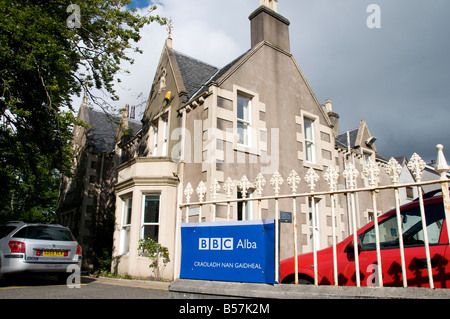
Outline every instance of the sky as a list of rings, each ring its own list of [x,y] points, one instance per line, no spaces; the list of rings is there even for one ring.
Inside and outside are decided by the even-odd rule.
[[[372,135],[377,137],[376,147],[379,153],[387,158],[401,156],[409,158],[416,152],[427,162],[436,159],[436,144],[442,144],[449,149],[445,153],[450,155],[450,57],[450,0],[278,0],[278,13],[290,20],[291,52],[294,56],[318,99],[321,103],[330,98],[333,102],[333,111],[340,115],[340,132],[357,128],[361,120],[365,120]],[[155,13],[173,20],[173,49],[218,67],[223,67],[250,48],[250,23],[247,17],[260,5],[259,0],[136,0],[132,3],[143,13],[147,12],[146,7],[154,3],[159,7]],[[124,65],[132,74],[121,77],[122,83],[116,87],[120,97],[117,109],[123,108],[126,104],[135,105],[144,104],[137,112],[142,112],[148,97],[167,33],[166,27],[153,24],[142,29],[142,39],[138,46],[145,51],[143,55],[130,54],[135,57],[135,65]],[[378,11],[367,11],[370,4],[377,4]],[[369,28],[367,20],[378,23],[375,28]],[[74,99],[75,110],[80,103],[81,99]]]

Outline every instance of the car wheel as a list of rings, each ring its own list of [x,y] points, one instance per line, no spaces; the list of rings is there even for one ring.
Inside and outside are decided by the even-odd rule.
[[[299,285],[312,285],[314,284],[313,279],[305,278],[300,277],[299,280]],[[296,276],[292,275],[292,278],[290,278],[284,281],[283,283],[288,284],[295,284],[295,277]]]

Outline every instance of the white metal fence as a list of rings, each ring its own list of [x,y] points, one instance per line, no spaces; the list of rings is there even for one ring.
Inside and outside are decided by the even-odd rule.
[[[383,284],[379,226],[377,212],[377,197],[382,190],[392,190],[394,194],[398,234],[403,234],[400,212],[400,205],[399,190],[403,188],[416,188],[418,192],[418,197],[422,223],[428,278],[430,288],[434,288],[430,250],[422,187],[429,185],[441,185],[447,229],[447,233],[450,237],[450,202],[447,173],[450,169],[445,158],[442,145],[438,145],[437,165],[436,170],[440,176],[440,180],[428,181],[422,181],[422,174],[426,166],[425,162],[417,154],[413,155],[407,166],[415,179],[415,183],[400,184],[399,179],[402,168],[393,157],[384,168],[391,180],[391,185],[378,186],[380,171],[379,165],[373,162],[367,162],[362,173],[367,179],[369,186],[362,188],[356,188],[356,180],[360,173],[351,162],[345,164],[345,170],[340,173],[338,168],[331,166],[324,172],[323,177],[330,189],[323,191],[317,191],[316,186],[320,178],[314,169],[310,168],[304,178],[310,192],[296,194],[302,180],[294,169],[286,179],[286,183],[290,186],[291,194],[280,195],[280,187],[285,182],[283,178],[277,171],[270,180],[270,185],[273,189],[273,196],[261,196],[267,183],[262,174],[258,175],[256,179],[252,184],[244,175],[237,186],[229,177],[223,185],[226,200],[217,200],[221,188],[216,179],[211,184],[209,188],[211,201],[205,201],[208,190],[207,185],[201,181],[195,191],[198,196],[198,202],[191,202],[194,190],[190,183],[184,188],[185,203],[180,206],[184,222],[189,223],[192,219],[189,212],[194,206],[198,211],[197,221],[202,222],[203,208],[212,205],[212,222],[216,220],[216,206],[221,205],[227,205],[227,221],[232,219],[231,208],[233,203],[242,203],[242,210],[245,211],[245,205],[251,202],[258,202],[256,219],[262,219],[261,206],[262,201],[274,201],[275,205],[274,215],[269,218],[275,218],[275,250],[275,270],[276,280],[279,280],[279,222],[280,217],[279,200],[292,200],[293,256],[298,256],[299,252],[298,245],[297,198],[309,198],[311,204],[312,216],[315,216],[315,199],[319,196],[329,196],[331,204],[332,239],[333,253],[333,284],[338,286],[338,265],[336,247],[336,195],[345,194],[351,203],[348,205],[353,242],[358,243],[355,197],[356,194],[365,192],[371,194],[374,219],[376,250],[378,270],[376,272],[378,285],[383,288]],[[399,249],[400,253],[403,287],[408,287],[404,250],[403,236],[399,236]],[[354,244],[355,271],[357,288],[361,286],[358,244]],[[314,284],[318,286],[318,262],[316,245],[313,243],[314,275]],[[346,180],[346,189],[338,190],[338,179],[340,175]],[[298,269],[298,258],[294,258],[295,262],[295,283],[299,284]],[[238,199],[232,198],[236,186],[240,190],[242,198]],[[255,190],[256,197],[247,198],[248,192],[252,185]],[[312,230],[316,229],[316,218],[312,217]],[[312,242],[315,243],[316,232],[312,231]]]

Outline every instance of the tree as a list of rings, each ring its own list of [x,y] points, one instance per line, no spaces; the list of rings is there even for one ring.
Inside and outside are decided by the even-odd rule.
[[[55,207],[60,173],[70,175],[72,156],[70,145],[72,128],[77,122],[72,105],[71,96],[87,94],[93,102],[105,107],[104,101],[92,94],[93,89],[102,90],[115,101],[119,100],[113,85],[121,80],[116,76],[120,73],[122,61],[134,62],[127,54],[132,50],[143,53],[138,47],[133,46],[141,39],[140,31],[145,25],[155,22],[164,25],[167,19],[152,15],[157,6],[152,6],[146,16],[140,16],[135,9],[126,9],[132,0],[85,0],[72,4],[62,0],[27,1],[0,0],[0,86],[0,221],[7,219],[26,218],[51,221],[51,214]]]

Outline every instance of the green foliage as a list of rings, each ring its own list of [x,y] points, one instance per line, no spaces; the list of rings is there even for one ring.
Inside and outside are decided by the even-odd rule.
[[[73,127],[77,123],[72,106],[71,96],[86,93],[94,103],[105,105],[90,92],[94,88],[101,90],[114,100],[118,100],[114,87],[123,61],[134,62],[127,55],[131,50],[141,52],[140,48],[132,46],[142,38],[139,33],[142,27],[152,22],[166,24],[166,19],[150,15],[157,7],[152,7],[147,15],[141,16],[134,10],[124,9],[132,0],[88,0],[78,1],[81,17],[81,27],[72,29],[67,28],[67,21],[71,13],[66,11],[70,2],[63,0],[26,1],[0,0],[0,86],[0,194],[0,221],[13,218],[24,218],[52,220],[58,194],[58,182],[60,174],[70,175],[73,156],[70,144]]]
[[[140,239],[138,249],[141,255],[146,256],[152,260],[150,267],[152,268],[156,278],[158,279],[162,279],[161,273],[166,264],[170,261],[169,254],[169,250],[156,241],[149,238],[146,240]],[[162,260],[163,265],[160,264]]]

